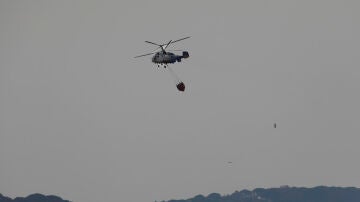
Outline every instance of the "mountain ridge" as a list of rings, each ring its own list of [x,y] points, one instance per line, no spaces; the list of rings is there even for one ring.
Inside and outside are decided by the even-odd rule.
[[[13,199],[9,197],[5,196],[0,193],[0,202],[70,202],[72,201],[65,200],[57,196],[53,195],[45,195],[37,193],[28,195],[27,197],[17,197]]]
[[[302,187],[298,187],[283,186],[276,188],[257,188],[252,190],[252,191],[245,189],[241,191],[235,191],[234,193],[227,195],[221,195],[217,193],[212,193],[207,196],[199,195],[192,198],[186,199],[163,201],[161,202],[360,202],[360,188],[352,187],[338,187],[318,186],[310,188]]]
[[[179,199],[181,200],[174,199],[161,202],[360,202],[360,188],[352,187],[318,186],[310,188],[302,187],[281,186],[277,188],[258,188],[251,190],[244,189],[240,191],[236,191],[231,194],[223,195],[216,193],[211,193],[206,196],[200,194],[188,199]],[[0,192],[0,202],[72,202],[53,195],[45,195],[37,193],[29,195],[26,197],[17,197],[13,199],[9,197],[3,196]]]

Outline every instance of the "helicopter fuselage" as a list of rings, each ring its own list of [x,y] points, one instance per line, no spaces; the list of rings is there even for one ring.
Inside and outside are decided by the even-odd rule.
[[[166,64],[178,62],[181,62],[181,59],[184,58],[188,58],[189,56],[188,52],[184,50],[182,55],[177,55],[173,53],[169,52],[160,51],[156,53],[155,54],[152,58],[152,62],[158,64]]]

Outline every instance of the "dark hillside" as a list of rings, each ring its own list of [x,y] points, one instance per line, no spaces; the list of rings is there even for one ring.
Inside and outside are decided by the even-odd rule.
[[[167,202],[360,202],[360,188],[349,187],[345,188],[339,187],[330,187],[320,186],[312,188],[301,188],[284,186],[280,188],[272,188],[268,189],[258,188],[251,191],[247,190],[237,191],[230,195],[226,195],[222,196],[216,193],[209,194],[208,196],[198,195],[194,197],[189,199],[177,200],[171,200]]]
[[[14,199],[12,199],[8,197],[6,197],[1,194],[0,195],[0,202],[71,202],[67,200],[63,200],[62,198],[56,196],[50,195],[46,196],[41,194],[33,194],[26,197],[17,197]]]

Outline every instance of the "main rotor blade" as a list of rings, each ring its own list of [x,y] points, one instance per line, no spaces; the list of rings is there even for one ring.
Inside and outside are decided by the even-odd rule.
[[[173,49],[171,49],[169,50],[166,51],[184,51],[186,50]]]
[[[156,53],[154,52],[150,53],[144,54],[142,55],[136,56],[133,58],[137,58],[149,55]]]
[[[190,36],[188,37],[182,38],[171,42],[170,44],[175,43],[179,41],[184,40],[190,38]]]
[[[177,42],[180,41],[190,38],[190,36],[187,37],[186,37],[173,41],[171,40],[166,44],[161,45],[153,42],[147,41],[144,42],[154,45],[158,46],[160,46],[153,51],[156,51],[159,49],[162,49],[164,52],[165,50],[169,45]],[[140,57],[145,56],[156,53],[157,52],[152,52],[152,53],[141,55],[134,57],[136,58]]]
[[[153,42],[147,41],[144,42],[148,43],[158,46],[162,46]]]
[[[174,41],[170,41],[168,44],[164,44],[160,47],[166,47],[163,49],[166,49],[169,45],[177,42],[183,40],[190,38],[190,36],[188,37],[182,38]]]
[[[172,40],[170,40],[163,48],[164,50],[171,44]]]

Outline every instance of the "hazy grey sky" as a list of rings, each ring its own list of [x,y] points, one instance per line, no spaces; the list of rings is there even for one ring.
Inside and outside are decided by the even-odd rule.
[[[360,186],[359,136],[360,126],[360,26],[359,1],[312,0],[180,1],[64,1],[42,0],[24,1],[0,0],[0,193],[11,197],[22,196],[37,192],[57,195],[76,202],[122,201],[139,202],[191,197],[198,194],[217,192],[224,194],[238,190],[259,187],[331,185],[330,186]],[[173,68],[186,84],[186,92],[178,92],[168,72],[156,68],[149,57],[134,60],[133,56],[153,50],[153,46],[144,43],[145,40],[161,43],[187,36],[193,36],[172,48],[189,50],[190,58],[181,63],[174,64]],[[277,129],[272,128],[274,121],[279,125]]]

